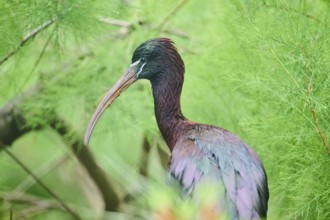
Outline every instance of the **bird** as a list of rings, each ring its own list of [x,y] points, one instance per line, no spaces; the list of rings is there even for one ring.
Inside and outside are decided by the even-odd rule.
[[[150,81],[154,100],[155,117],[160,131],[171,153],[168,169],[170,176],[175,179],[187,194],[193,194],[201,183],[210,182],[222,192],[219,196],[217,210],[224,213],[231,219],[265,219],[267,214],[269,194],[266,171],[259,157],[253,149],[238,137],[227,130],[213,125],[202,124],[191,121],[182,114],[180,100],[184,79],[185,65],[173,41],[168,38],[155,38],[146,41],[136,48],[133,54],[131,63],[128,69],[108,92],[98,106],[91,119],[85,135],[84,144],[88,145],[93,130],[98,120],[103,113],[121,93],[138,80],[145,79]]]

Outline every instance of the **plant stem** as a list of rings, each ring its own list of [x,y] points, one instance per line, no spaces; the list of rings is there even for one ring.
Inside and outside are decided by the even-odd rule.
[[[54,23],[55,19],[50,19],[26,35],[20,43],[18,47],[14,50],[8,53],[7,56],[0,60],[0,65],[2,64],[19,51],[20,48],[24,46],[27,42],[33,38],[40,32],[48,27],[53,23]]]
[[[53,159],[42,165],[41,167],[34,171],[34,173],[39,179],[47,174],[51,171],[53,171],[53,170],[61,165],[69,159],[69,155],[65,154],[66,155],[61,155],[60,157]],[[14,192],[23,192],[25,191],[35,184],[35,180],[30,176],[29,176],[18,185],[14,190]]]
[[[181,0],[176,6],[176,7],[172,9],[169,13],[157,27],[156,29],[162,29],[166,23],[170,18],[175,16],[175,15],[187,2],[187,0]]]
[[[40,186],[54,198],[58,201],[65,210],[70,214],[71,214],[74,219],[78,220],[82,219],[67,205],[66,205],[62,199],[39,179],[28,167],[6,148],[3,148],[3,149],[15,162],[31,176]]]
[[[308,77],[309,68],[307,63],[305,51],[303,47],[301,49],[301,53],[303,57],[304,66],[305,70],[306,80],[306,84],[307,100],[308,104],[310,107],[311,112],[313,116],[314,122],[315,120],[316,127],[318,131],[320,138],[322,142],[323,146],[329,155],[330,155],[330,151],[329,146],[328,146],[324,136],[319,125],[315,110],[312,105],[311,98],[310,99],[311,93]]]

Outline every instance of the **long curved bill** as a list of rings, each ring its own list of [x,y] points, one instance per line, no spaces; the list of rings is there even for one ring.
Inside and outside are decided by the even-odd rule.
[[[127,71],[122,76],[116,83],[108,92],[96,109],[90,122],[85,134],[84,143],[86,145],[88,144],[93,130],[97,122],[102,114],[112,103],[122,92],[137,80],[137,69],[139,61],[133,63]]]

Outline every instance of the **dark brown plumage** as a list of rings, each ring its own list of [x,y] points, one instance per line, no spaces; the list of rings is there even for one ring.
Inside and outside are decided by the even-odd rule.
[[[160,131],[171,152],[171,159],[169,167],[169,171],[174,179],[180,183],[184,192],[191,195],[196,187],[203,182],[217,185],[219,198],[214,211],[227,214],[230,219],[256,219],[265,218],[267,214],[268,192],[267,177],[262,163],[256,153],[246,144],[227,130],[210,125],[201,124],[190,121],[184,117],[181,111],[180,98],[184,77],[184,64],[172,41],[166,38],[159,38],[146,41],[135,50],[130,68],[114,86],[103,100],[94,114],[86,133],[85,142],[87,144],[92,131],[99,117],[118,95],[138,79],[147,79],[151,82],[154,98],[155,114]]]

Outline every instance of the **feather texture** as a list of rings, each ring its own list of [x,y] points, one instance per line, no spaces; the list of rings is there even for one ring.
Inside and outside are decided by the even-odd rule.
[[[212,184],[218,183],[221,196],[219,197],[218,206],[220,210],[228,215],[232,219],[258,219],[266,217],[268,196],[267,177],[260,159],[252,149],[233,134],[223,129],[207,125],[191,125],[185,134],[181,136],[173,149],[170,167],[169,169],[172,176],[178,180],[187,193],[192,194],[195,186],[201,182],[208,182]]]
[[[215,185],[217,202],[213,205],[215,213],[224,214],[231,219],[257,219],[266,217],[267,210],[268,194],[267,177],[261,161],[254,151],[237,137],[231,133],[223,129],[208,125],[204,125],[192,122],[185,118],[181,111],[180,97],[184,80],[184,63],[180,55],[171,40],[166,38],[158,38],[149,40],[140,45],[135,51],[133,56],[132,63],[136,62],[140,60],[144,60],[145,64],[142,72],[137,77],[150,80],[152,87],[154,99],[155,115],[161,133],[169,148],[172,153],[172,156],[169,168],[171,176],[182,186],[184,193],[189,195],[194,196],[196,189],[205,186],[205,184]]]

